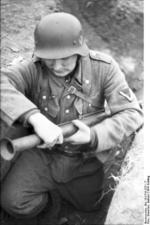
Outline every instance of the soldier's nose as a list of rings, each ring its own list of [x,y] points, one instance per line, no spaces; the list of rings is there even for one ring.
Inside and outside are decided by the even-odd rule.
[[[56,60],[55,61],[53,65],[54,70],[58,71],[59,70],[62,68],[62,61],[58,59]]]

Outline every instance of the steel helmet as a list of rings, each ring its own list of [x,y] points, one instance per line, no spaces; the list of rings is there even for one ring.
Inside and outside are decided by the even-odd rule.
[[[67,13],[61,12],[57,12],[46,16],[43,18],[41,20],[37,25],[34,32],[35,48],[34,53],[37,57],[47,59],[56,59],[63,58],[71,56],[75,54],[78,54],[82,56],[86,56],[88,54],[89,50],[85,42],[85,40],[83,34],[82,27],[80,22],[74,15]]]

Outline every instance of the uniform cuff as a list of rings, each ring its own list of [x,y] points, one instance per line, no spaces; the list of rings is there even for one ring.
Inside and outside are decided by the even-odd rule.
[[[29,117],[34,114],[37,113],[41,112],[40,111],[39,109],[32,109],[28,111],[21,116],[19,120],[23,125],[25,127],[29,127],[30,125],[28,122]]]

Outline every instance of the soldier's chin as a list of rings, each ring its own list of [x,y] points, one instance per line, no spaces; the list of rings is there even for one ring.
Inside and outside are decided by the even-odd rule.
[[[69,73],[69,71],[53,71],[54,75],[60,77],[64,77],[68,75]]]

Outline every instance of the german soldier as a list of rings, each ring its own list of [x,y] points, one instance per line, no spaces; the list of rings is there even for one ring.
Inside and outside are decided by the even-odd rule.
[[[5,69],[2,74],[1,95],[1,119],[9,128],[18,122],[24,127],[32,127],[37,135],[43,140],[43,144],[37,148],[22,152],[16,160],[1,185],[1,203],[3,208],[9,213],[14,216],[28,218],[36,215],[43,210],[48,201],[48,193],[57,190],[62,197],[79,209],[87,211],[93,210],[99,208],[99,201],[102,192],[104,176],[103,165],[109,155],[109,150],[121,142],[125,136],[128,136],[136,130],[143,122],[142,113],[135,96],[129,87],[124,76],[115,60],[109,56],[97,51],[90,50],[86,43],[81,24],[75,16],[62,12],[46,15],[36,26],[34,35],[35,43],[35,47],[33,56],[31,60],[23,61],[12,67]],[[91,128],[81,122],[79,119],[82,115],[99,110],[105,111],[105,102],[107,102],[112,117],[107,119]],[[57,125],[71,120],[78,130],[74,135],[65,139],[62,134],[62,129]],[[82,151],[94,151],[96,156],[91,158],[86,158],[82,157]],[[71,157],[66,153],[70,151],[81,151],[80,155],[75,155]],[[55,148],[58,149],[62,148],[64,153],[57,151],[51,151]]]

